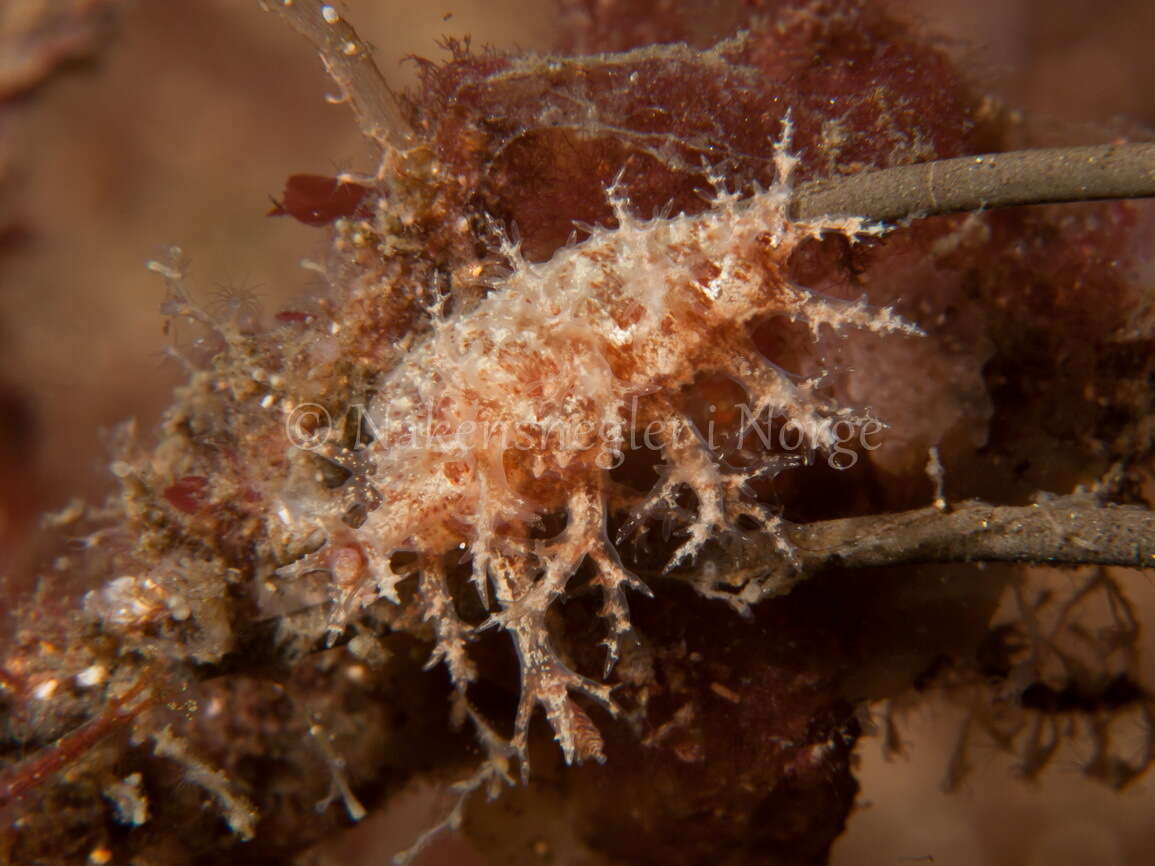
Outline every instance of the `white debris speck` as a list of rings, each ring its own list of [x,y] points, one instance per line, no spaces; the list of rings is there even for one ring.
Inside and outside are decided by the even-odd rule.
[[[142,777],[140,772],[131,774],[120,781],[115,781],[106,787],[104,795],[114,805],[118,822],[127,826],[141,826],[148,820],[148,799],[141,787]]]
[[[74,497],[64,509],[47,514],[42,519],[42,526],[53,528],[70,525],[83,517],[86,507],[84,501]]]
[[[165,599],[166,604],[174,621],[181,622],[187,619],[191,614],[191,609],[186,599],[178,595],[172,595]]]
[[[89,688],[99,685],[105,681],[108,671],[102,664],[93,664],[76,675],[76,684],[82,688]]]

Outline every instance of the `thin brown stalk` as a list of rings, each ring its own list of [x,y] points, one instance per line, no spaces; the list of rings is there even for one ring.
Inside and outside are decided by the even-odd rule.
[[[955,158],[811,181],[798,189],[791,213],[796,219],[809,220],[824,216],[858,216],[874,222],[895,222],[936,215],[1021,205],[1136,198],[1155,196],[1155,143],[1131,143],[1083,147],[1026,150]]]

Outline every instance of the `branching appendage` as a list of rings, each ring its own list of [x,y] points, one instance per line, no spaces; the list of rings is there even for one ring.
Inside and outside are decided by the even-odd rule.
[[[596,563],[611,623],[608,667],[618,655],[618,639],[629,630],[623,589],[628,586],[638,588],[640,583],[623,569],[606,543],[604,501],[598,490],[576,490],[570,497],[567,508],[569,523],[560,536],[543,543],[538,553],[545,565],[542,574],[534,581],[508,574],[497,579],[496,598],[501,609],[485,625],[504,628],[513,638],[521,666],[522,690],[515,725],[513,747],[524,758],[528,742],[529,720],[538,704],[544,709],[568,761],[603,758],[601,737],[583,710],[569,698],[570,691],[584,694],[615,712],[608,686],[577,674],[559,658],[550,643],[546,622],[547,609],[564,594],[567,582],[587,555]]]
[[[244,839],[252,839],[259,816],[254,805],[247,797],[235,790],[235,786],[224,772],[210,766],[192,753],[188,744],[171,731],[171,727],[166,726],[150,734],[156,754],[176,761],[183,767],[189,781],[203,788],[218,804],[226,821],[234,832]]]
[[[1090,569],[1069,590],[1056,590],[1050,580],[1040,585],[1028,577],[1013,585],[1007,614],[992,625],[970,665],[963,663],[942,673],[933,686],[966,711],[942,786],[948,791],[958,789],[970,771],[969,757],[978,742],[987,742],[1014,760],[1017,772],[1025,779],[1036,779],[1055,761],[1065,744],[1083,746],[1085,756],[1079,764],[1086,775],[1119,790],[1129,785],[1155,763],[1155,698],[1140,683],[1138,648],[1139,625],[1133,608],[1116,579],[1103,567]]]

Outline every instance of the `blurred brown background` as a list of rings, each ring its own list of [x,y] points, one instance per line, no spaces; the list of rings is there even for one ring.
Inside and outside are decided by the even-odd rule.
[[[168,342],[158,310],[164,285],[144,264],[178,243],[192,261],[191,287],[207,305],[251,291],[268,317],[312,288],[298,261],[319,250],[321,233],[289,220],[263,217],[288,174],[370,167],[346,109],[325,103],[328,85],[309,47],[251,0],[126,2],[94,59],[0,104],[0,539],[0,560],[12,567],[31,550],[25,530],[40,507],[61,507],[72,495],[97,496],[109,480],[101,431],[135,415],[144,431],[155,423],[182,371],[162,354]],[[1155,849],[1155,776],[1117,796],[1084,779],[1074,770],[1076,755],[1057,759],[1038,785],[1014,781],[1008,760],[984,754],[960,794],[938,791],[960,719],[955,711],[929,701],[903,716],[902,732],[912,744],[908,759],[887,764],[875,739],[862,742],[862,806],[835,851],[834,863],[1037,864],[1144,864]],[[1051,142],[1103,141],[1122,133],[1155,134],[1154,4],[1147,0],[894,0],[895,5],[941,36],[978,84],[1028,112],[1036,139]],[[398,63],[410,51],[437,58],[439,37],[472,35],[475,44],[545,49],[551,42],[549,5],[529,0],[408,4],[392,0],[351,0],[341,6],[378,50],[382,68],[395,85],[411,83],[414,67]],[[375,819],[332,850],[343,863],[375,863],[436,818],[437,802],[415,795],[410,805]],[[17,57],[19,27],[54,4],[46,0],[0,0],[0,60]],[[1134,601],[1155,621],[1155,588],[1149,575],[1127,577]],[[81,50],[95,34],[64,28],[53,45]],[[462,850],[449,845],[440,862],[464,863]],[[97,4],[57,0],[71,14]],[[0,64],[0,83],[15,64]]]

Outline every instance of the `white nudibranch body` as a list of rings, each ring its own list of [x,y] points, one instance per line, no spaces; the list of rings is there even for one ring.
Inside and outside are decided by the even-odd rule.
[[[342,611],[381,597],[397,600],[399,582],[417,573],[416,599],[436,635],[435,659],[447,662],[462,705],[469,712],[464,690],[475,673],[467,648],[474,628],[457,618],[447,579],[447,553],[468,551],[475,590],[492,615],[481,627],[503,628],[513,639],[521,664],[522,692],[511,749],[524,760],[530,716],[540,703],[568,760],[601,756],[601,737],[570,694],[579,691],[610,707],[609,686],[570,670],[554,653],[545,625],[546,612],[587,557],[595,569],[609,629],[607,675],[629,626],[625,589],[649,590],[623,567],[605,529],[613,498],[610,473],[634,424],[658,422],[663,474],[648,496],[630,509],[629,529],[668,506],[683,486],[694,492],[698,508],[670,565],[692,558],[711,535],[733,529],[742,514],[774,533],[776,518],[747,496],[743,484],[762,469],[740,474],[723,468],[670,398],[703,371],[721,372],[744,384],[754,411],[789,417],[819,450],[831,444],[831,418],[850,416],[816,397],[808,383],[794,383],[760,355],[745,327],[753,319],[777,314],[807,323],[815,334],[822,325],[914,334],[919,330],[887,310],[826,298],[787,281],[783,265],[799,242],[827,231],[854,237],[878,230],[847,218],[795,223],[788,218],[792,166],[788,126],[776,154],[777,182],[746,199],[719,189],[708,211],[639,221],[614,188],[608,192],[618,225],[594,230],[585,242],[564,248],[543,264],[526,261],[513,244],[503,250],[512,268],[474,308],[437,317],[431,330],[379,383],[367,413],[374,441],[359,452],[326,452],[371,490],[362,524],[351,528],[335,514],[320,521],[330,540],[307,561],[343,575],[336,583]],[[545,541],[533,534],[541,517],[564,515],[564,529]],[[398,551],[417,554],[413,570],[397,573],[389,564]],[[630,417],[644,399],[645,417]]]

